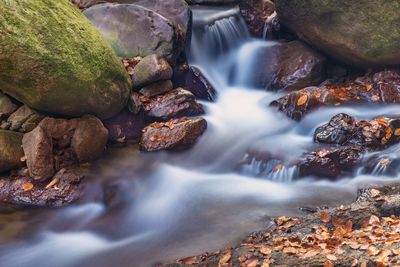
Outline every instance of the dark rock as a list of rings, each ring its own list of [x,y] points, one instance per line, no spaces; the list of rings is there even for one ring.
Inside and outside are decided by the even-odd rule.
[[[181,88],[178,88],[171,91],[164,95],[159,96],[152,98],[147,98],[143,97],[141,98],[144,105],[144,110],[146,115],[153,118],[158,119],[166,120],[177,117],[190,116],[199,115],[205,112],[204,111],[202,105],[196,102],[194,95],[188,91]]]
[[[7,121],[9,122],[9,130],[23,132],[23,133],[28,132],[34,129],[40,122],[44,117],[44,116],[35,111],[31,109],[26,105],[23,105],[10,115]]]
[[[79,119],[79,122],[73,135],[71,142],[71,147],[80,162],[88,162],[93,161],[99,159],[102,155],[105,149],[107,143],[108,137],[108,131],[103,125],[101,121],[94,116],[86,115]]]
[[[23,157],[22,142],[23,134],[9,131],[0,130],[0,173],[14,169],[19,167],[22,165],[21,158]]]
[[[154,54],[152,54],[143,58],[134,68],[133,71],[132,80],[135,88],[141,88],[150,84],[160,81],[168,80],[172,78],[173,72],[172,68],[166,60]]]
[[[0,178],[0,202],[24,206],[47,207],[62,207],[78,200],[81,196],[82,188],[81,181],[85,174],[86,170],[79,168],[70,168],[61,170],[53,177],[54,185],[49,187],[47,182],[33,181],[28,177],[4,177]],[[29,190],[24,189],[24,185],[31,184],[34,186]]]
[[[361,147],[353,146],[346,146],[342,147],[333,147],[320,149],[316,151],[310,152],[305,154],[305,158],[301,160],[298,165],[299,169],[299,174],[301,177],[308,176],[316,176],[321,177],[336,178],[345,174],[350,173],[355,170],[356,167],[359,166],[362,160],[362,156],[365,151]]]
[[[146,7],[136,4],[111,4],[107,3],[93,6],[84,12],[87,17],[106,38],[114,49],[118,56],[128,58],[139,56],[147,56],[152,54],[156,54],[168,60],[171,64],[175,64],[176,59],[184,49],[186,41],[183,34],[179,30],[171,21],[162,15]],[[170,77],[162,79],[170,79]]]
[[[215,89],[199,69],[193,66],[182,65],[178,67],[180,68],[175,69],[173,79],[174,88],[181,87],[189,91],[194,94],[197,99],[212,101],[215,100],[217,93]]]
[[[207,127],[207,123],[205,119],[201,118],[195,118],[191,119],[186,118],[176,119],[163,123],[158,122],[151,124],[144,129],[140,144],[142,150],[149,151],[185,149],[195,144],[198,138],[203,134]]]
[[[2,93],[0,91],[0,119],[4,117],[8,117],[9,116],[15,111],[18,109],[18,106],[12,102],[10,98]]]
[[[275,10],[275,4],[268,0],[242,0],[239,4],[241,14],[246,22],[250,33],[256,37],[263,37],[265,33],[268,21],[270,16],[274,14]]]
[[[135,92],[131,92],[130,98],[128,102],[128,107],[129,111],[133,113],[134,114],[139,114],[140,112],[143,108],[143,103],[141,102],[139,93]]]
[[[173,89],[173,85],[171,81],[172,80],[164,80],[166,81],[161,81],[153,83],[144,87],[140,90],[140,94],[144,95],[146,97],[152,97],[169,92],[170,91]]]
[[[142,134],[142,130],[145,126],[145,121],[142,114],[136,115],[124,109],[121,113],[114,117],[103,122],[105,127],[109,130],[109,141],[114,142],[122,143],[127,142],[131,140],[135,141],[139,141]]]
[[[276,0],[275,2],[280,21],[285,25],[295,31],[299,37],[331,56],[350,64],[365,68],[372,66],[396,65],[400,64],[400,32],[396,29],[400,29],[400,22],[398,15],[399,2],[395,0],[389,1],[384,0],[374,1],[370,0],[362,1],[349,1],[345,3],[340,1],[332,0],[321,1],[319,0],[301,0],[297,1],[289,0]]]
[[[321,143],[332,144],[348,144],[366,147],[376,147],[374,148],[384,147],[398,143],[400,140],[400,118],[392,118],[378,117],[369,121],[361,120],[357,121],[347,114],[338,114],[333,117],[328,124],[323,125],[317,128],[314,135],[314,140],[315,140]]]
[[[299,41],[293,41],[282,45],[278,57],[279,62],[275,71],[275,76],[270,86],[271,89],[276,90],[295,90],[310,86],[317,85],[323,81],[325,74],[325,57],[312,49],[305,44]]]
[[[296,91],[291,92],[284,96],[272,102],[271,105],[277,107],[280,111],[284,112],[287,116],[296,120],[300,120],[304,115],[319,107],[327,105],[329,106],[336,105],[359,102],[386,103],[400,103],[400,71],[396,69],[392,69],[357,78],[354,82],[348,82],[336,85],[331,85],[327,84],[316,87],[309,87]]]
[[[32,131],[24,135],[22,142],[24,152],[26,157],[26,161],[29,171],[31,177],[35,180],[45,180],[52,177],[55,173],[53,157],[53,145],[51,136],[40,126],[38,126]]]

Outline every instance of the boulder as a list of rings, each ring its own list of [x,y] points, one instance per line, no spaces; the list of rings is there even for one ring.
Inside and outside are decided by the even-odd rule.
[[[174,70],[173,80],[174,88],[181,87],[189,91],[198,99],[204,100],[211,101],[215,100],[217,93],[215,89],[212,85],[208,80],[197,67],[193,66],[183,65]]]
[[[400,5],[399,1],[395,0],[382,0],[374,1],[370,0],[360,1],[347,1],[347,2],[332,0],[300,0],[296,1],[290,0],[276,0],[275,2],[280,21],[282,23],[296,32],[299,37],[327,54],[340,60],[346,63],[365,68],[373,66],[379,66],[396,65],[400,64],[400,23],[398,12]]]
[[[42,127],[38,126],[32,131],[24,135],[22,142],[24,152],[26,157],[26,161],[29,171],[31,177],[35,180],[45,180],[52,177],[55,173],[53,157],[53,146],[52,139]]]
[[[141,94],[147,97],[152,97],[169,92],[170,91],[173,89],[173,85],[171,80],[164,80],[166,81],[161,81],[148,85],[144,87],[140,90],[140,94]]]
[[[185,39],[179,31],[169,19],[157,12],[141,5],[137,4],[111,4],[107,3],[93,6],[83,12],[93,24],[105,37],[111,45],[118,56],[128,58],[156,54],[167,59],[173,65],[178,57],[185,47]]]
[[[142,97],[141,99],[144,104],[144,110],[146,115],[150,117],[155,119],[168,120],[175,117],[192,116],[203,114],[204,112],[202,105],[197,102],[193,94],[188,91],[181,88],[178,88],[171,91],[166,94],[151,98]]]
[[[108,118],[117,113],[126,105],[129,95],[131,84],[129,77],[122,65],[100,33],[90,23],[81,12],[68,1],[48,0],[37,0],[27,1],[0,1],[0,36],[0,87],[2,91],[29,106],[40,111],[69,116],[78,116],[84,114],[94,114],[101,118]]]
[[[20,167],[22,164],[21,159],[24,154],[22,148],[22,142],[23,134],[9,131],[0,130],[0,173],[14,169]]]
[[[91,116],[84,116],[78,120],[79,122],[76,128],[71,141],[71,147],[80,162],[88,162],[93,161],[99,159],[102,155],[106,146],[108,138],[108,130],[104,127],[102,123],[98,118]]]
[[[143,58],[134,68],[133,71],[132,80],[135,88],[141,88],[145,86],[159,81],[168,80],[172,78],[173,72],[171,67],[165,59],[160,57],[155,54],[153,54]]]
[[[275,13],[275,5],[272,1],[268,0],[242,0],[239,4],[240,12],[247,24],[249,31],[253,36],[258,37],[263,37],[267,32],[268,28],[268,21],[271,16]]]
[[[144,128],[140,144],[141,150],[149,151],[185,149],[195,144],[198,138],[203,134],[207,127],[207,123],[205,119],[201,118],[195,118],[191,119],[185,118],[176,119],[166,122],[156,122]]]
[[[0,119],[6,117],[10,116],[12,113],[18,109],[18,106],[12,102],[10,98],[2,93],[0,91]]]

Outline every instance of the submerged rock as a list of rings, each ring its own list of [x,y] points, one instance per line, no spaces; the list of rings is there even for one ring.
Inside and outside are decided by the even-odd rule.
[[[14,169],[20,167],[22,164],[21,158],[22,158],[24,154],[22,148],[22,142],[23,134],[9,131],[0,130],[0,173]]]
[[[156,122],[144,128],[140,144],[142,150],[148,151],[169,150],[184,149],[194,145],[199,137],[203,134],[207,127],[207,123],[205,119],[201,118],[182,118],[180,119],[176,119],[166,122]]]
[[[134,68],[133,71],[132,80],[135,88],[141,88],[148,85],[159,81],[170,80],[173,74],[173,70],[169,64],[164,58],[160,57],[155,54],[153,54],[143,58]]]
[[[69,168],[60,170],[54,177],[52,184],[45,182],[33,181],[28,177],[12,177],[11,179],[8,177],[0,177],[0,202],[23,206],[48,207],[61,207],[69,204],[77,200],[81,197],[82,189],[81,181],[85,174],[86,170],[79,168]]]
[[[212,85],[208,80],[197,67],[193,66],[184,65],[177,68],[174,72],[173,81],[174,87],[181,87],[193,93],[196,98],[203,100],[214,101],[216,97],[217,93],[215,89]]]
[[[400,22],[398,14],[400,3],[396,0],[382,0],[374,1],[370,0],[362,1],[350,1],[345,3],[340,1],[332,0],[320,1],[322,0],[301,0],[297,1],[289,0],[275,0],[280,22],[295,31],[299,37],[331,56],[350,64],[353,64],[363,68],[371,66],[394,65],[400,64],[400,30]]]
[[[203,114],[204,112],[202,105],[197,102],[193,94],[188,91],[181,88],[178,88],[163,95],[151,98],[147,98],[143,97],[141,99],[144,105],[144,110],[146,115],[152,118],[156,119],[167,120],[173,118],[187,116],[193,116]]]
[[[180,32],[169,19],[149,8],[136,4],[110,4],[106,3],[93,6],[84,12],[87,17],[105,37],[111,45],[118,56],[129,58],[137,56],[147,56],[152,54],[156,54],[166,59],[172,64],[174,64],[179,54],[183,51],[185,44],[185,39]]]
[[[0,87],[2,91],[29,106],[40,111],[70,116],[79,116],[85,114],[93,114],[101,118],[111,117],[117,113],[125,106],[128,99],[131,85],[128,75],[122,65],[100,33],[90,23],[81,12],[68,1],[48,0],[34,0],[30,1],[0,1],[0,32],[2,37],[0,41]]]

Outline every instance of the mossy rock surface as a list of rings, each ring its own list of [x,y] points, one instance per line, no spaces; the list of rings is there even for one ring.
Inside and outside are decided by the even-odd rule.
[[[0,89],[11,96],[35,109],[60,115],[71,116],[78,116],[89,113],[104,119],[117,114],[126,104],[129,97],[131,82],[128,75],[123,66],[103,37],[78,9],[69,0],[1,0],[0,5]]]
[[[377,66],[400,65],[400,0],[358,0],[348,1],[326,0],[275,0],[280,20],[283,24],[295,31],[299,37],[327,54],[344,62],[364,68]]]
[[[21,159],[24,155],[22,147],[22,142],[23,134],[11,131],[0,130],[0,173],[11,170],[18,167],[22,165]]]

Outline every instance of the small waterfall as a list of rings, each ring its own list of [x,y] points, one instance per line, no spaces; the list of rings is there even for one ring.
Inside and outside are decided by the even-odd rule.
[[[193,8],[193,32],[190,55],[189,56],[189,63],[197,66],[204,71],[206,75],[217,89],[227,86],[235,63],[235,53],[241,45],[250,39],[250,34],[237,6],[228,8],[208,7],[203,6]]]

